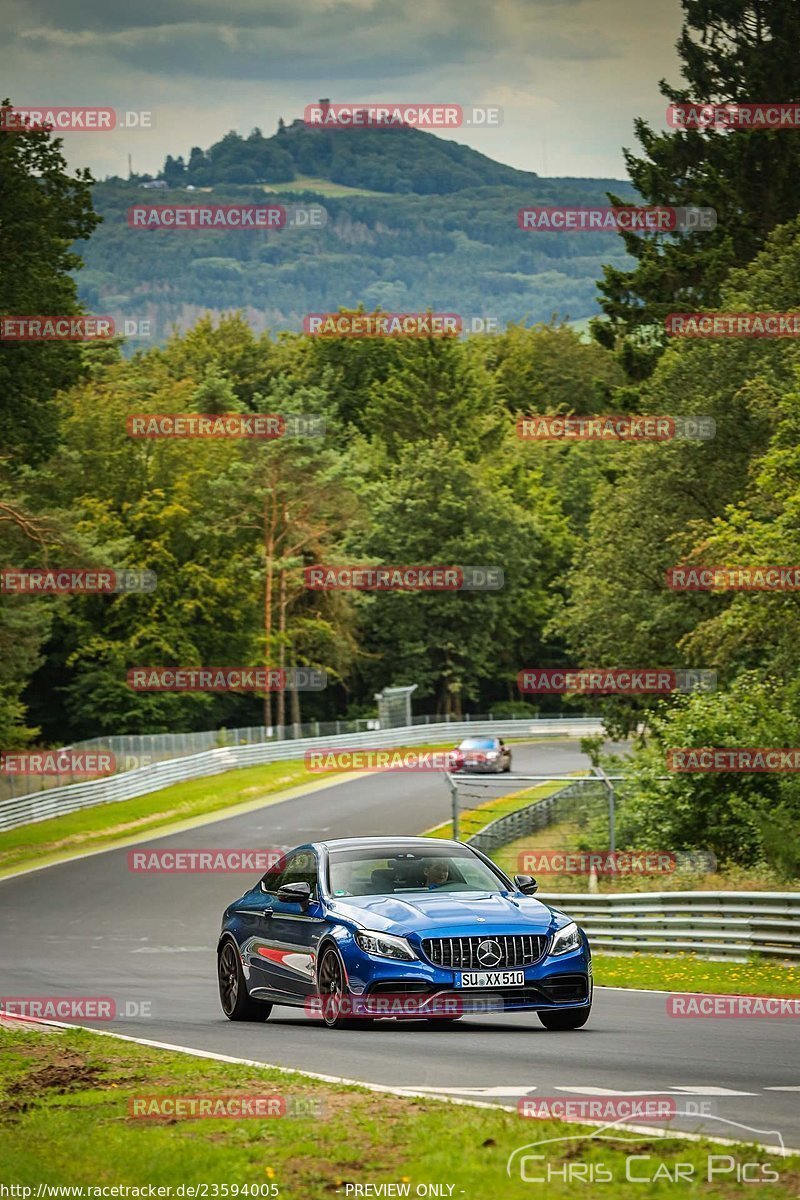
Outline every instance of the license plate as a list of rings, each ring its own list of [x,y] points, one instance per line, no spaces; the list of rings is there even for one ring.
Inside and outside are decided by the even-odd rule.
[[[486,972],[460,972],[459,987],[464,988],[487,988],[496,987],[523,986],[525,981],[524,971],[520,970],[512,971]]]

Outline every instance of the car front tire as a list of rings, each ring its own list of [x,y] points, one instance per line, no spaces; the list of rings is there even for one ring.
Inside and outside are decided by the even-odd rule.
[[[242,969],[238,948],[232,938],[228,937],[220,945],[217,958],[218,966],[218,982],[221,1006],[226,1017],[232,1021],[242,1021],[263,1022],[270,1014],[273,1005],[253,1000],[248,993]]]
[[[348,1012],[351,1002],[347,987],[345,968],[340,955],[331,944],[324,949],[319,961],[317,982],[323,1023],[329,1028],[341,1028],[347,1025],[351,1027],[364,1025],[362,1021],[354,1021]]]
[[[580,1028],[586,1023],[591,1012],[592,1004],[577,1008],[549,1011],[539,1011],[538,1016],[545,1028],[551,1031],[568,1031]]]

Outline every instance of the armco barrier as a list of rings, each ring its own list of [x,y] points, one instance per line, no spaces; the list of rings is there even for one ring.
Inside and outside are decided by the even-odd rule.
[[[800,893],[782,892],[691,892],[593,894],[589,893],[561,893],[541,894],[542,899],[573,917],[586,932],[593,948],[621,953],[632,951],[663,953],[683,951],[740,961],[755,953],[788,959],[800,959]]]
[[[450,722],[318,738],[308,738],[216,748],[198,754],[162,761],[111,776],[0,801],[0,831],[44,820],[96,805],[126,800],[151,793],[175,783],[217,774],[240,767],[262,765],[270,762],[302,758],[307,750],[331,747],[340,749],[385,748],[451,741],[455,743],[465,736],[493,735],[506,737],[583,736],[602,732],[603,726],[597,718],[577,718]]]

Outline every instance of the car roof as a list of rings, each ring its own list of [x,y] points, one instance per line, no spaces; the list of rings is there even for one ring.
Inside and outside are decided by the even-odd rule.
[[[402,845],[416,845],[430,849],[433,844],[438,846],[445,845],[463,847],[463,843],[448,839],[432,839],[428,837],[387,835],[388,836],[370,836],[324,840],[315,844],[331,849],[354,849],[362,846],[366,848],[383,846]]]

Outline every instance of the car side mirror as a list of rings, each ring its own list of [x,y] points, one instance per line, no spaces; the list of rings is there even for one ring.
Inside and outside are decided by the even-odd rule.
[[[311,890],[310,885],[306,882],[297,882],[283,885],[278,889],[277,899],[282,902],[297,903],[304,907],[309,903],[311,896]]]
[[[538,889],[538,885],[536,881],[533,877],[526,875],[515,875],[514,880],[515,885],[520,892],[527,895],[533,895]]]

